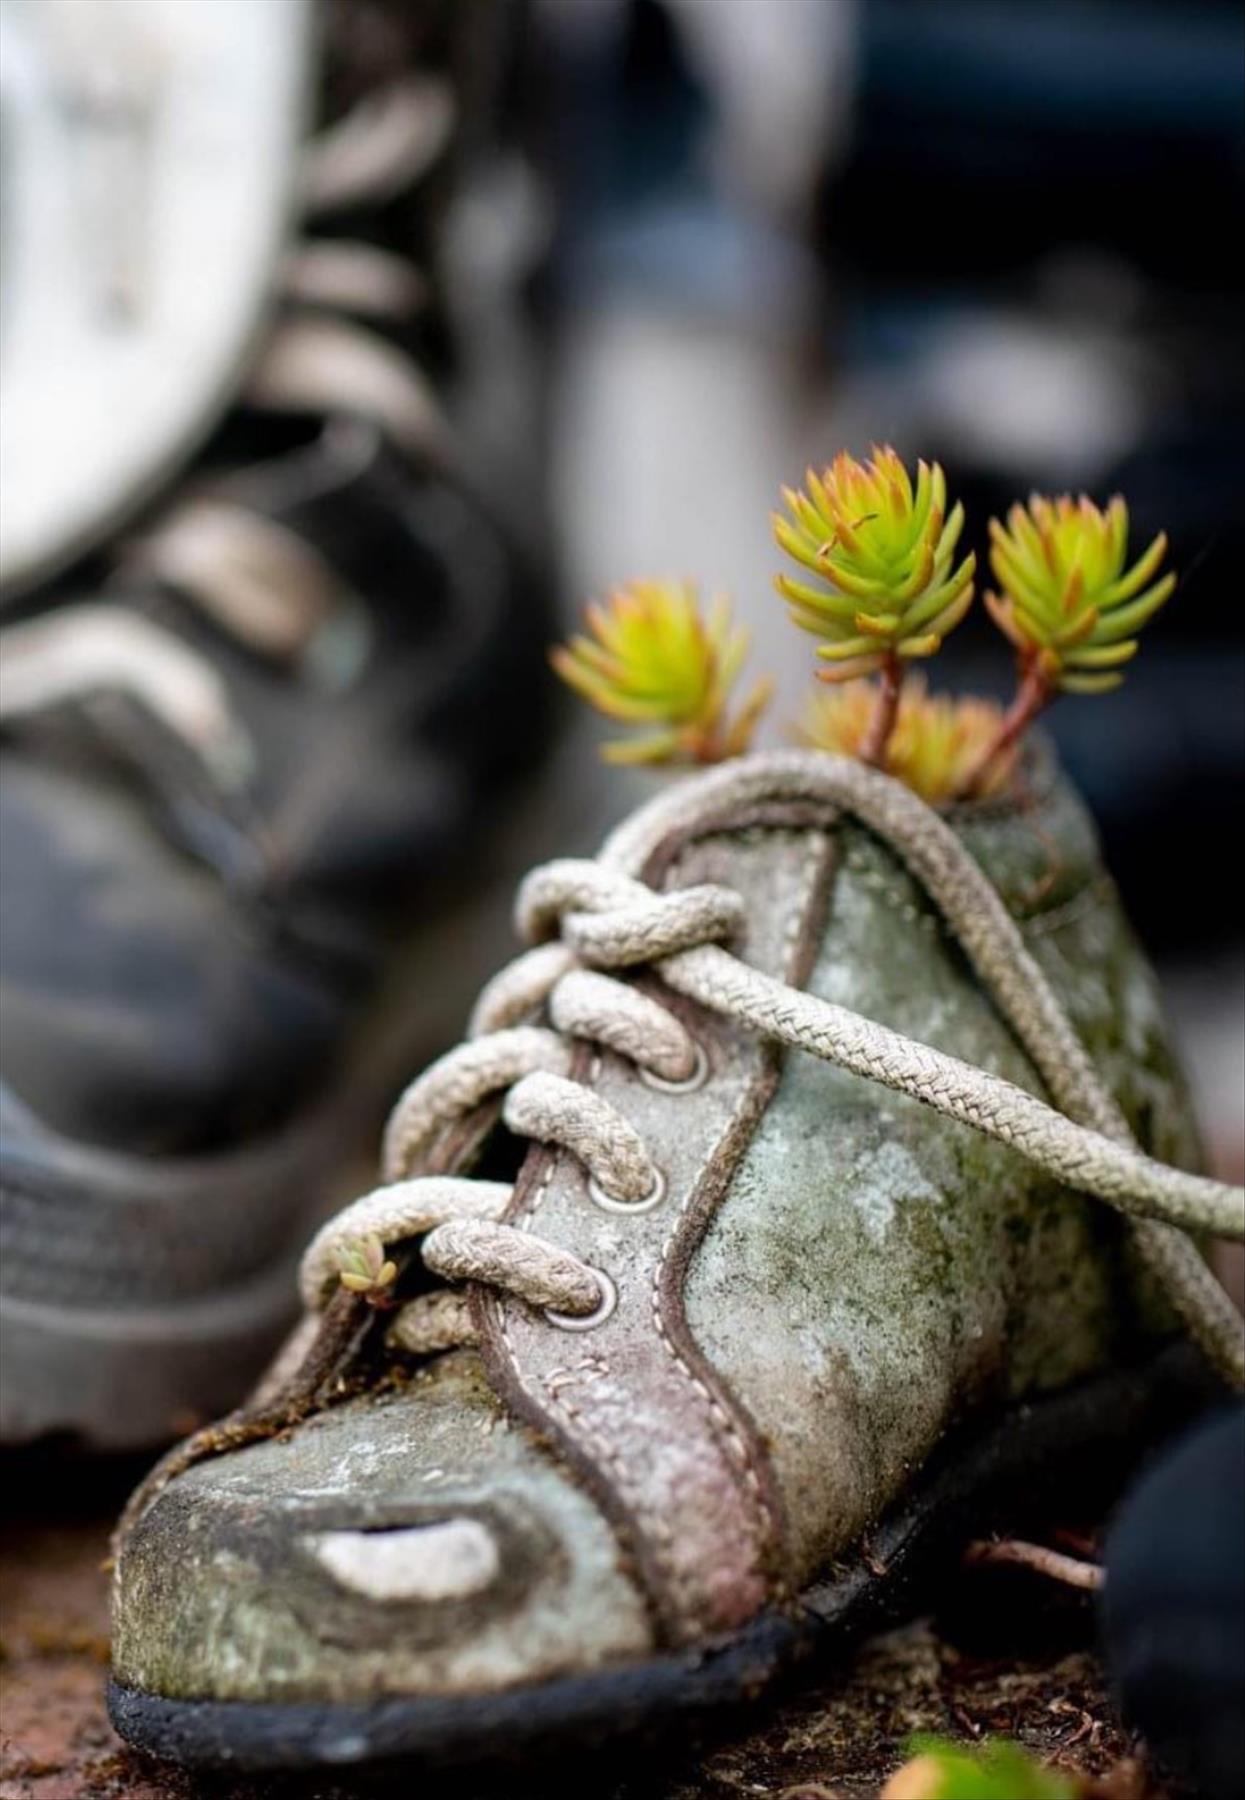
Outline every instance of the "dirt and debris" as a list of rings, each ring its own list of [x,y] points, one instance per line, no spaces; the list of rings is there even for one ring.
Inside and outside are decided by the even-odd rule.
[[[1011,1736],[1040,1758],[1092,1778],[1112,1777],[1121,1800],[1169,1800],[1166,1791],[1147,1776],[1106,1695],[1098,1659],[1087,1649],[1027,1656],[1022,1660],[977,1657],[960,1652],[929,1620],[921,1620],[865,1645],[844,1669],[791,1698],[749,1736],[715,1752],[692,1771],[651,1792],[654,1800],[727,1800],[727,1796],[767,1795],[786,1800],[872,1800],[903,1757],[903,1744],[913,1734],[934,1733],[973,1742],[995,1735]]]
[[[1013,1736],[1033,1752],[1088,1777],[1106,1780],[1102,1800],[1175,1800],[1149,1777],[1112,1710],[1088,1636],[1089,1598],[1075,1595],[1076,1612],[1060,1615],[1057,1641],[1030,1641],[1019,1657],[925,1619],[865,1645],[848,1663],[739,1724],[741,1734],[708,1750],[667,1761],[610,1759],[606,1766],[547,1774],[530,1783],[513,1774],[490,1791],[510,1800],[712,1800],[872,1800],[903,1757],[903,1742],[915,1732],[936,1732],[974,1742],[991,1733]],[[349,1783],[195,1782],[142,1763],[125,1752],[106,1721],[102,1696],[107,1650],[106,1562],[112,1494],[85,1516],[67,1516],[10,1469],[5,1484],[9,1520],[0,1529],[0,1800],[307,1800],[349,1800],[366,1790]],[[458,1800],[475,1800],[472,1784],[457,1775],[445,1784]]]

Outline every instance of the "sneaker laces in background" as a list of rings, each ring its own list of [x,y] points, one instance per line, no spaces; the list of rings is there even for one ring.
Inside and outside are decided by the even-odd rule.
[[[453,436],[431,386],[411,358],[358,320],[401,323],[427,301],[427,284],[414,264],[367,243],[311,238],[291,248],[282,271],[282,291],[291,306],[268,334],[243,396],[257,410],[349,417],[370,424],[417,464],[444,468],[454,462]],[[125,605],[106,599],[66,604],[0,630],[0,726],[81,696],[120,691],[188,746],[218,788],[229,791],[244,782],[254,760],[244,729],[231,708],[226,685],[207,659],[169,629]],[[120,552],[110,586],[123,587],[138,577],[170,585],[256,655],[291,665],[305,658],[348,602],[336,573],[308,540],[230,495],[229,476],[175,500]],[[422,177],[443,151],[454,122],[454,101],[444,81],[412,74],[367,98],[307,147],[300,186],[304,218],[389,200]]]

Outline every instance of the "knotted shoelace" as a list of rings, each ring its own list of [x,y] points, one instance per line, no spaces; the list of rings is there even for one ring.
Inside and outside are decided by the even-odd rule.
[[[534,946],[489,983],[474,1010],[468,1041],[436,1062],[401,1095],[385,1131],[382,1186],[349,1205],[322,1228],[305,1254],[300,1282],[309,1325],[337,1288],[342,1259],[362,1237],[393,1246],[417,1241],[426,1268],[445,1280],[479,1282],[522,1298],[565,1329],[592,1329],[614,1310],[610,1274],[505,1221],[513,1190],[507,1183],[417,1171],[422,1158],[443,1129],[499,1093],[510,1132],[568,1150],[584,1163],[593,1200],[622,1213],[659,1204],[663,1175],[640,1134],[615,1106],[570,1076],[573,1044],[586,1039],[633,1061],[644,1080],[671,1088],[697,1088],[707,1070],[702,1051],[673,1012],[618,977],[626,970],[651,969],[669,989],[776,1042],[817,1057],[908,1096],[1014,1149],[1045,1173],[1128,1214],[1139,1249],[1192,1334],[1230,1381],[1245,1386],[1242,1321],[1186,1232],[1245,1238],[1245,1190],[1164,1165],[1143,1153],[997,891],[950,827],[907,789],[873,769],[825,753],[784,752],[731,763],[671,790],[616,831],[597,860],[555,861],[532,872],[519,891],[519,931]],[[755,970],[723,946],[744,922],[740,897],[718,884],[656,892],[636,878],[652,850],[670,831],[708,825],[729,808],[786,800],[820,801],[859,820],[896,853],[927,892],[1043,1079],[1054,1105],[1001,1078]],[[464,1293],[447,1289],[419,1295],[396,1311],[387,1335],[396,1348],[423,1355],[476,1341]]]

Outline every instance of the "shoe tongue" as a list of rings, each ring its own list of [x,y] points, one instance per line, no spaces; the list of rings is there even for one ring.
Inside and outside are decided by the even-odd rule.
[[[639,1133],[663,1177],[660,1202],[624,1217],[586,1196],[582,1164],[572,1155],[533,1149],[520,1176],[506,1222],[584,1260],[615,1284],[616,1303],[588,1335],[572,1340],[522,1303],[501,1297],[483,1302],[480,1322],[485,1366],[498,1394],[584,1470],[612,1516],[626,1517],[654,1601],[674,1641],[735,1628],[761,1604],[776,1514],[746,1473],[763,1454],[686,1334],[681,1301],[684,1270],[730,1189],[734,1167],[772,1095],[776,1067],[771,1049],[758,1034],[722,1015],[681,1003],[667,989],[662,1002],[675,1006],[704,1054],[705,1080],[685,1095],[653,1089],[624,1056],[584,1053],[582,1079]],[[770,977],[802,986],[819,945],[836,853],[828,810],[781,805],[742,805],[696,829],[672,832],[647,860],[643,878],[659,891],[711,884],[730,888],[744,903],[744,928],[729,946],[733,954]]]

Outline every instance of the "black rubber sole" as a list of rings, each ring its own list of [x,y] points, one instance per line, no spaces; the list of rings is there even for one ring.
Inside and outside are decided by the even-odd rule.
[[[952,1434],[905,1499],[853,1554],[786,1609],[766,1612],[727,1642],[501,1693],[475,1696],[390,1697],[361,1704],[271,1703],[166,1699],[111,1683],[108,1706],[116,1729],[133,1747],[156,1758],[194,1767],[256,1771],[343,1771],[380,1778],[419,1766],[486,1766],[589,1750],[626,1741],[630,1746],[707,1734],[724,1715],[772,1690],[803,1661],[841,1651],[860,1636],[911,1615],[929,1600],[965,1538],[1002,1525],[1012,1530],[1029,1518],[1083,1516],[1085,1504],[1107,1502],[1147,1452],[1219,1392],[1192,1350],[1182,1344],[1141,1367],[1111,1374],[997,1416],[989,1429]]]

